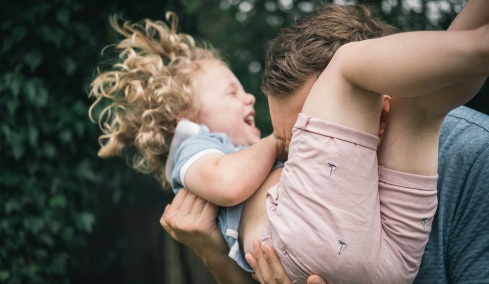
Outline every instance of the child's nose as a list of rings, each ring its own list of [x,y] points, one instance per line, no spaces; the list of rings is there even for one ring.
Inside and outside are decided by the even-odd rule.
[[[254,105],[254,104],[256,100],[254,96],[252,94],[246,93],[244,99],[245,104],[249,104]]]

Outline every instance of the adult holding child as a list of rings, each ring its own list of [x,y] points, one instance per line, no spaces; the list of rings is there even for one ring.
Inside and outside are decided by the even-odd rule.
[[[430,228],[436,205],[435,186],[436,177],[417,175],[432,175],[432,166],[422,167],[389,156],[380,160],[389,167],[381,179],[377,173],[377,152],[379,122],[385,96],[359,89],[342,87],[362,74],[353,73],[353,78],[340,76],[332,86],[333,93],[310,89],[317,77],[308,78],[300,88],[300,93],[284,99],[283,93],[271,92],[268,98],[275,131],[273,135],[258,141],[259,133],[254,126],[254,97],[245,92],[232,72],[211,51],[194,46],[191,36],[176,33],[176,17],[171,26],[147,20],[144,26],[136,24],[113,25],[125,38],[116,47],[122,51],[113,70],[103,72],[93,81],[91,94],[97,98],[93,106],[105,100],[110,102],[99,118],[102,131],[100,156],[107,157],[135,147],[135,169],[155,172],[162,182],[162,171],[176,193],[184,187],[208,201],[222,206],[217,217],[219,227],[230,248],[229,256],[245,269],[249,269],[241,256],[240,247],[246,252],[252,251],[252,240],[260,236],[281,248],[284,258],[289,256],[288,275],[300,282],[318,271],[331,281],[359,280],[368,275],[375,281],[409,281],[415,274]],[[292,146],[279,185],[268,191],[267,215],[260,198],[249,198],[268,175],[275,160],[285,148]],[[326,238],[319,238],[320,243],[330,242],[324,251],[312,251],[300,257],[304,261],[296,267],[300,244],[289,240],[300,231],[320,232]],[[403,232],[412,232],[407,236],[388,233],[386,225],[381,227],[380,212],[387,203],[393,215],[388,217],[384,208],[384,219],[392,219]],[[369,81],[376,88],[386,88],[389,93],[403,84],[394,77],[388,83]],[[313,163],[313,158],[317,165],[329,166],[329,172],[319,169],[313,174],[303,168],[304,162]],[[280,200],[283,191],[295,204],[281,205],[281,214],[271,215]],[[389,203],[385,194],[379,206],[378,185],[379,179],[387,191],[394,192]],[[414,70],[408,67],[403,75],[424,87],[424,76],[411,78]],[[400,209],[409,212],[413,217],[401,224],[396,219]],[[299,125],[300,144],[291,137],[296,115]],[[303,113],[298,114],[306,98],[320,100],[321,109],[314,103],[304,104]],[[350,104],[344,104],[339,100],[324,100],[333,96],[349,97]],[[410,175],[408,184],[398,180],[407,178],[395,168],[418,176]],[[295,234],[285,223],[295,217]],[[331,76],[323,72],[318,82],[327,82]],[[397,204],[392,198],[401,196],[406,200],[404,204]],[[404,250],[403,243],[408,240],[412,249]],[[321,259],[331,259],[326,270]],[[361,112],[344,116],[352,108]],[[416,146],[401,144],[407,151]],[[419,137],[427,145],[430,137]],[[299,145],[305,145],[305,151],[297,151]],[[313,198],[303,198],[305,190]],[[385,35],[384,30],[370,38]],[[457,68],[471,70],[461,63]],[[329,191],[322,191],[317,185],[325,186]],[[307,243],[319,240],[314,235]],[[310,218],[321,222],[307,223]],[[373,51],[384,43],[373,45]],[[423,39],[427,34],[414,34]],[[333,112],[340,107],[346,112]],[[469,58],[470,52],[459,54]],[[436,70],[445,66],[434,64]],[[440,40],[450,35],[440,34]],[[442,82],[449,76],[443,73]],[[460,101],[455,96],[453,105]],[[358,208],[354,212],[345,208]],[[431,72],[425,72],[429,80]],[[410,97],[409,92],[400,95]],[[329,213],[330,218],[322,218]]]
[[[466,16],[463,18],[459,15],[460,20],[454,22],[458,24],[453,26],[453,27],[461,29],[465,26],[467,28],[473,28],[482,25],[479,18],[479,22],[477,22],[477,15],[480,15],[480,13],[478,14],[472,14],[470,18],[471,20]],[[470,94],[470,93],[474,93],[480,86],[480,79],[476,82],[472,81],[459,85],[460,89],[454,88],[451,90],[456,93],[460,93],[461,91],[462,90]],[[291,88],[297,88],[297,86],[302,86],[304,83],[305,79],[308,79],[307,73],[308,74],[317,74],[318,70],[313,70],[313,72],[308,73],[302,72],[305,70],[300,70],[301,75],[306,74],[305,78],[304,77],[296,79],[300,82],[294,86],[293,84]],[[461,14],[461,15],[467,15],[466,11],[468,11],[474,7],[477,7],[477,5],[482,5],[486,5],[479,2],[471,1],[464,10]],[[162,218],[162,223],[167,227],[165,228],[169,228],[168,226],[169,222],[166,221],[165,218]],[[466,110],[460,110],[462,111],[458,111],[458,113],[462,112],[462,114],[466,113],[468,111]],[[303,35],[303,33],[297,32],[297,30],[293,31],[298,35]],[[171,213],[171,210],[167,210],[165,214],[167,214],[167,218],[170,211]],[[351,13],[350,13],[345,16],[349,17],[352,17]],[[330,60],[326,60],[322,61],[319,62],[326,62],[326,63]],[[481,11],[480,6],[478,7],[480,8],[475,10]],[[442,189],[441,187],[440,192],[443,192],[443,187]],[[287,78],[295,78],[294,76],[290,77],[290,76]],[[465,22],[461,20],[463,20],[464,19],[468,20]],[[487,11],[487,9],[483,9],[482,11]],[[334,53],[334,49],[333,52],[329,54],[330,57],[332,53]],[[305,59],[307,63],[308,58],[305,58]],[[312,30],[316,27],[312,26]],[[411,142],[416,143],[416,140]],[[308,93],[307,89],[306,91],[306,95]],[[323,70],[321,69],[320,68],[319,72]],[[310,42],[308,42],[308,45],[310,45]],[[342,41],[340,45],[344,43]],[[434,95],[435,98],[438,95]],[[299,26],[300,25],[296,25],[295,27]],[[298,39],[300,40],[298,41],[302,40],[304,39]],[[307,20],[304,22],[307,23]],[[474,118],[472,117],[467,117],[470,118]],[[423,271],[423,268],[420,269]],[[473,2],[473,5],[469,5],[472,4]],[[283,39],[282,42],[284,42]],[[487,17],[486,20],[487,22]],[[350,33],[345,33],[348,34]],[[345,35],[344,33],[343,36]],[[464,13],[465,10],[465,14]]]

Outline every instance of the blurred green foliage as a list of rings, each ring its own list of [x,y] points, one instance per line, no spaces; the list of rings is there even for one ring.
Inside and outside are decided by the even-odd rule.
[[[101,191],[128,191],[121,185],[131,177],[125,166],[113,166],[96,158],[97,146],[97,128],[87,120],[87,101],[86,86],[92,74],[102,44],[101,39],[106,38],[107,14],[113,8],[107,4],[104,14],[96,14],[93,2],[56,0],[39,2],[19,1],[2,8],[0,66],[0,210],[0,283],[61,283],[70,282],[67,273],[78,266],[77,259],[73,257],[73,251],[86,244],[87,235],[91,233],[96,219],[94,208]]]
[[[34,1],[19,0],[2,6],[0,13],[0,155],[0,283],[75,283],[75,276],[83,275],[92,282],[103,282],[91,270],[95,264],[101,269],[108,269],[117,282],[135,283],[138,278],[125,276],[132,272],[123,255],[124,239],[117,227],[129,226],[121,213],[137,202],[149,204],[148,199],[165,199],[154,211],[161,215],[164,203],[171,199],[171,194],[152,195],[160,190],[157,184],[129,169],[122,160],[102,160],[97,157],[99,129],[89,121],[87,113],[90,102],[87,97],[88,84],[93,77],[96,65],[106,60],[100,53],[101,49],[118,39],[108,24],[108,17],[115,14],[134,21],[145,18],[162,19],[166,10],[176,11],[180,18],[180,30],[212,43],[227,60],[247,90],[257,97],[257,123],[265,135],[271,132],[266,102],[259,89],[267,43],[281,28],[313,10],[322,1],[276,0],[172,0],[162,1],[56,0]],[[369,1],[377,14],[402,30],[445,28],[464,1],[419,1],[420,5],[409,5],[401,1],[379,1]],[[157,223],[157,220],[136,219],[143,222]],[[441,13],[434,13],[432,8],[440,6]],[[150,268],[163,267],[163,263],[157,263]],[[428,10],[433,20],[428,19],[425,15]],[[487,103],[479,109],[486,110]],[[147,192],[140,188],[150,188]]]

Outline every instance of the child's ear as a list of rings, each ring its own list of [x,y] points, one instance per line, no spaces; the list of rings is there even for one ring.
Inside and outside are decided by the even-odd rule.
[[[385,128],[388,115],[390,109],[391,97],[386,95],[384,97],[384,101],[380,119],[379,132],[379,144],[381,140],[384,133]]]

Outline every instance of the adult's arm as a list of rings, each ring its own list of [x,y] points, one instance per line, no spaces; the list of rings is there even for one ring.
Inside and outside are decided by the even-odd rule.
[[[216,225],[217,206],[191,193],[186,190],[182,189],[177,194],[170,205],[167,206],[160,220],[162,227],[169,233],[172,238],[193,250],[212,274],[218,283],[256,283],[249,274],[239,267],[228,255],[229,250],[225,241]]]

